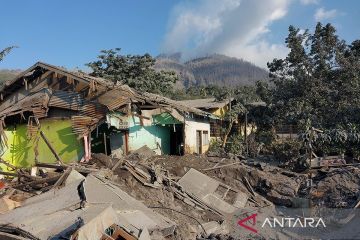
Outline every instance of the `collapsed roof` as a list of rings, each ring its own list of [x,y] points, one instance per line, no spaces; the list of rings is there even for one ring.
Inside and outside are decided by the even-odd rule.
[[[213,109],[221,108],[229,104],[229,101],[233,101],[234,100],[233,98],[229,99],[225,99],[220,101],[218,101],[214,98],[207,98],[203,99],[199,99],[187,100],[177,101],[180,103],[194,108]]]
[[[180,116],[186,116],[192,114],[204,117],[212,117],[212,115],[201,110],[186,105],[162,96],[150,93],[143,93],[130,88],[129,86],[113,82],[104,78],[94,77],[82,72],[76,72],[42,62],[38,62],[11,80],[7,81],[0,89],[0,131],[4,125],[5,118],[19,114],[25,120],[25,113],[35,116],[38,119],[48,117],[49,108],[65,109],[72,112],[71,117],[74,132],[80,136],[85,136],[97,126],[99,122],[105,121],[106,112],[122,109],[128,114],[130,114],[131,104],[136,104],[140,109],[151,109],[160,108],[162,111],[167,112]]]

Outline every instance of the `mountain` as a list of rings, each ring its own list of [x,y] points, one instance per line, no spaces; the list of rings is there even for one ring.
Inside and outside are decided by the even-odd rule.
[[[4,69],[0,69],[0,83],[11,79],[13,78],[20,73],[21,73],[21,70],[17,69],[19,70],[12,70]]]
[[[157,57],[155,67],[158,70],[171,70],[176,72],[180,75],[180,80],[177,84],[177,87],[189,87],[195,85],[207,85],[212,84],[222,86],[253,85],[259,80],[268,80],[268,72],[264,69],[244,60],[217,54],[210,55],[193,59],[186,62],[181,62],[181,54],[179,53],[168,55],[162,54]]]

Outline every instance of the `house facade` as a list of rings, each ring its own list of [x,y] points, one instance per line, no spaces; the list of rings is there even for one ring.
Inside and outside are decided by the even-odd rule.
[[[236,104],[236,100],[234,98],[226,99],[218,101],[214,98],[207,98],[203,99],[184,100],[179,102],[188,106],[203,110],[214,115],[218,117],[218,119],[214,119],[210,121],[210,138],[215,140],[221,136],[221,129],[226,128],[227,126],[226,121],[222,119],[231,108],[232,105]],[[233,126],[232,131],[246,136],[250,134],[256,130],[256,126],[252,123],[248,122],[246,114],[243,116],[239,116],[238,120]],[[265,102],[252,102],[246,105],[250,108],[254,107],[265,106]]]
[[[217,119],[211,119],[210,122],[209,137],[214,140],[220,137],[221,137],[221,129],[225,127],[226,127],[226,123],[222,120],[227,112],[230,110],[231,106],[234,102],[233,98],[220,101],[218,101],[214,98],[207,98],[203,99],[199,99],[187,100],[179,101],[179,102],[188,106],[203,110],[204,111],[209,113],[217,117]]]
[[[211,114],[155,94],[137,92],[125,85],[118,85],[105,79],[95,77],[79,72],[74,72],[42,62],[38,62],[12,80],[5,83],[0,89],[0,154],[2,159],[15,166],[27,167],[39,163],[86,161],[90,160],[92,152],[101,152],[109,155],[127,154],[146,145],[158,154],[174,154],[203,153],[207,151],[211,119],[216,118]],[[2,169],[6,170],[6,166],[0,165]]]
[[[6,82],[0,89],[0,132],[1,138],[0,153],[2,159],[13,165],[24,167],[32,166],[37,162],[44,163],[58,162],[65,163],[75,161],[88,160],[91,156],[91,133],[105,120],[108,109],[107,102],[101,103],[99,97],[114,88],[114,84],[102,78],[97,78],[78,72],[72,72],[62,68],[45,63],[38,62],[12,80]],[[131,90],[118,88],[122,96],[122,101],[112,102],[115,107],[126,105],[132,96]],[[2,169],[6,170],[5,165],[0,165]]]
[[[108,124],[116,129],[118,133],[112,133],[111,139],[113,139],[111,147],[112,154],[117,155],[121,155],[126,154],[140,148],[145,145],[158,154],[162,154],[179,155],[196,153],[201,154],[206,152],[209,148],[210,126],[210,121],[217,117],[195,108],[190,107],[159,95],[148,93],[138,94],[144,102],[136,104],[137,108],[129,115],[123,114],[118,111],[108,114],[107,119]],[[115,139],[122,139],[119,141],[113,140]]]

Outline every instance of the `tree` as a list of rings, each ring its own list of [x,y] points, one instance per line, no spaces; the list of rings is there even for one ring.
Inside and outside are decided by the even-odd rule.
[[[228,138],[231,132],[233,126],[236,121],[238,121],[240,116],[248,113],[247,105],[252,102],[260,99],[256,93],[256,89],[252,86],[239,86],[238,88],[232,89],[223,88],[221,92],[220,90],[215,97],[218,100],[233,99],[235,100],[232,106],[230,102],[230,108],[225,114],[224,119],[227,123],[227,127],[225,131],[223,140],[222,147],[225,147]]]
[[[116,83],[126,84],[137,90],[166,95],[171,92],[178,77],[174,72],[166,71],[156,71],[153,67],[155,63],[155,59],[148,54],[140,55],[120,55],[120,47],[115,49],[101,51],[97,61],[91,62],[87,64],[92,70],[91,75],[108,79]]]
[[[267,89],[262,86],[257,88],[261,92],[263,96],[267,95],[266,100],[273,110],[275,117],[279,123],[304,125],[309,120],[315,127],[322,128],[327,128],[345,124],[352,122],[360,121],[359,107],[360,99],[360,59],[359,55],[360,43],[356,41],[348,45],[336,35],[336,30],[330,23],[324,26],[320,23],[318,23],[313,34],[308,31],[301,33],[299,29],[292,26],[289,27],[289,34],[285,42],[289,49],[289,53],[285,59],[274,59],[268,66],[273,87]]]
[[[290,51],[284,59],[275,59],[268,64],[272,85],[258,84],[257,91],[266,102],[269,107],[274,123],[291,124],[296,124],[303,133],[307,129],[320,129],[324,132],[313,140],[318,153],[342,153],[346,152],[353,155],[359,155],[354,149],[354,144],[358,145],[357,135],[360,124],[360,39],[348,44],[336,35],[336,29],[330,24],[323,25],[319,22],[312,34],[308,31],[302,32],[297,28],[290,26],[288,36],[285,42]]]
[[[12,47],[8,47],[0,51],[0,63],[6,55],[14,48],[16,47],[14,46],[10,46]]]
[[[225,129],[224,139],[223,137],[222,147],[224,148],[227,142],[228,137],[235,122],[239,119],[239,115],[242,114],[246,113],[247,110],[242,103],[238,103],[231,107],[231,109],[226,112],[224,118],[227,122],[228,124],[226,131]]]

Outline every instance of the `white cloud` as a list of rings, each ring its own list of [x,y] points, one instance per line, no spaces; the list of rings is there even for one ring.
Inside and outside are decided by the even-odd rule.
[[[319,4],[320,0],[300,0],[300,3],[304,5]]]
[[[321,21],[329,19],[336,17],[339,13],[336,9],[326,10],[323,8],[319,8],[315,13],[314,17],[316,21]]]
[[[243,58],[261,66],[266,68],[266,62],[271,60],[275,57],[284,57],[288,51],[283,44],[273,44],[267,41],[265,36],[271,31],[270,26],[273,22],[283,18],[287,13],[290,0],[224,0],[220,1],[216,0],[196,0],[178,4],[174,9],[169,20],[169,27],[163,43],[163,52],[173,52],[180,51],[188,58],[204,54],[216,53],[220,53],[239,58]]]

